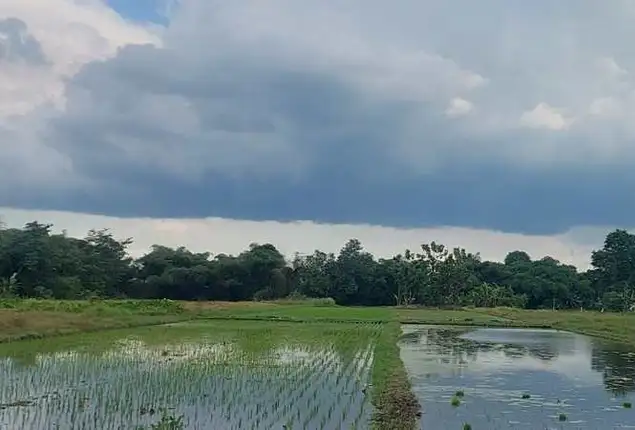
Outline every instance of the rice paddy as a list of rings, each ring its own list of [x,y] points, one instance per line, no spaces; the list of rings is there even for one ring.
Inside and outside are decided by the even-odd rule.
[[[202,429],[368,429],[411,430],[416,427],[457,429],[556,428],[627,428],[634,416],[632,406],[635,390],[635,331],[632,316],[585,312],[528,311],[503,308],[453,310],[349,307],[294,303],[226,302],[5,300],[0,302],[0,429],[150,429],[157,430]],[[460,325],[508,327],[553,327],[624,342],[620,347],[597,339],[571,335],[548,341],[550,330],[512,331],[511,342],[508,331],[480,331]],[[417,325],[407,326],[404,336],[398,322],[447,325],[422,331]],[[18,339],[33,339],[5,344],[1,343]],[[118,327],[123,329],[93,332]]]
[[[382,331],[382,323],[339,324],[329,323],[268,323],[248,321],[198,321],[45,340],[28,341],[0,346],[0,428],[27,429],[71,428],[75,429],[166,428],[211,429],[369,429],[373,410],[370,388],[375,346]],[[162,419],[171,425],[158,426]]]

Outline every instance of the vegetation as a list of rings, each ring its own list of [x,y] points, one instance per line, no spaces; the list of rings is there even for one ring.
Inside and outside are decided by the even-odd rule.
[[[386,325],[375,348],[375,361],[372,376],[373,385],[372,398],[376,409],[373,419],[374,427],[378,429],[409,430],[415,428],[417,418],[420,412],[420,406],[411,388],[407,373],[400,358],[399,349],[396,341],[401,334],[400,326],[394,322]]]
[[[524,327],[550,327],[574,331],[635,344],[635,314],[619,315],[604,311],[629,311],[635,302],[635,236],[619,229],[607,235],[603,248],[592,253],[592,269],[582,273],[549,257],[533,261],[524,251],[511,251],[503,262],[483,261],[478,255],[459,248],[450,250],[437,243],[423,244],[419,253],[408,251],[389,259],[376,259],[352,238],[336,256],[319,251],[287,261],[272,244],[253,244],[238,256],[197,253],[155,245],[149,253],[135,260],[127,252],[132,239],[118,240],[107,230],[91,230],[83,240],[60,234],[53,234],[51,225],[33,222],[20,229],[0,229],[0,342],[109,328],[119,328],[207,318],[202,324],[215,324],[215,337],[232,330],[255,346],[254,354],[272,347],[277,339],[323,347],[329,338],[338,352],[352,361],[355,350],[364,361],[360,368],[369,374],[352,382],[335,381],[333,387],[359,390],[361,401],[355,417],[327,408],[325,417],[321,408],[309,421],[317,419],[335,423],[338,413],[343,424],[358,426],[368,412],[363,399],[371,399],[374,406],[373,423],[377,429],[412,429],[421,411],[399,356],[397,341],[401,333],[399,323],[418,323]],[[145,428],[181,428],[186,417],[166,412],[142,421]],[[276,416],[272,410],[271,424],[284,429],[290,406]],[[306,379],[327,377],[330,364],[325,362]],[[220,319],[274,321],[280,324],[254,324],[247,321],[216,321]],[[358,340],[374,346],[373,354],[368,354]],[[461,405],[462,391],[456,393],[451,402]],[[166,403],[147,406],[151,411],[160,411]],[[252,361],[235,362],[250,369]],[[259,327],[257,333],[239,324]],[[186,378],[196,377],[188,367]],[[165,358],[176,359],[168,349]],[[132,394],[122,390],[122,400]],[[334,330],[334,322],[346,322]],[[308,321],[314,324],[289,324]]]
[[[0,387],[0,407],[3,411],[3,420],[12,428],[41,428],[40,424],[55,422],[61,427],[95,428],[94,422],[104,429],[129,428],[179,429],[189,427],[196,423],[196,427],[232,429],[283,428],[309,429],[328,428],[365,429],[372,414],[370,384],[374,359],[373,348],[384,330],[381,324],[332,324],[255,323],[250,321],[199,321],[174,325],[168,330],[156,327],[108,333],[98,336],[87,334],[76,337],[73,353],[57,342],[27,342],[0,348],[0,356],[11,355],[14,363],[0,360],[0,379],[8,382]],[[38,407],[22,409],[17,405],[33,405]],[[3,404],[2,399],[11,399],[11,404]]]
[[[145,301],[131,300],[95,300],[75,301],[32,299],[0,299],[0,342],[37,338],[81,332],[100,330],[108,328],[119,328],[158,324],[179,321],[194,318],[196,314],[185,310],[184,304],[168,300],[149,300]]]
[[[313,302],[303,303],[299,301],[284,300],[272,302],[173,302],[169,300],[92,300],[11,299],[0,301],[0,319],[0,339],[49,336],[55,334],[197,319],[202,329],[215,335],[212,339],[223,339],[222,333],[239,329],[245,345],[262,345],[263,332],[277,333],[272,337],[286,342],[298,333],[304,343],[318,342],[320,336],[328,337],[324,327],[342,327],[343,332],[359,323],[369,327],[383,327],[377,332],[372,367],[372,385],[365,389],[375,407],[374,420],[375,428],[400,430],[411,429],[415,425],[420,408],[411,390],[409,380],[400,357],[397,340],[401,335],[400,322],[412,322],[428,324],[450,324],[513,327],[539,326],[572,330],[635,343],[635,316],[587,311],[522,310],[507,308],[468,308],[451,310],[374,307],[315,306]],[[52,354],[77,347],[78,336],[34,342],[28,342],[0,347],[0,356],[4,350],[14,354],[19,350],[33,357],[38,354]],[[122,335],[120,331],[99,333],[98,347],[91,343],[89,350],[105,354]],[[168,332],[160,331],[160,335],[146,336],[142,334],[155,330],[149,327],[135,330],[152,347],[166,344]],[[265,331],[250,335],[244,330],[245,325]],[[248,320],[275,321],[276,324],[255,324]],[[167,359],[173,356],[173,350],[163,348],[161,354],[165,351]],[[461,390],[454,393],[458,401],[465,392]],[[149,423],[159,423],[157,413]],[[85,339],[96,339],[94,335],[86,334]],[[5,315],[12,314],[14,320],[8,321]],[[157,411],[166,404],[158,404],[154,406]],[[20,321],[19,325],[11,326],[12,321]],[[35,358],[23,358],[31,363]],[[179,333],[178,339],[187,338]],[[194,323],[188,323],[188,327],[195,327]]]
[[[332,300],[338,304],[371,306],[414,305],[441,307],[497,307],[502,306],[533,309],[587,309],[621,311],[632,310],[635,303],[635,236],[623,230],[617,230],[607,235],[603,248],[592,253],[592,269],[581,272],[550,257],[533,260],[523,251],[511,251],[503,262],[483,261],[479,256],[460,248],[450,249],[434,242],[422,245],[419,252],[408,251],[388,259],[375,259],[355,238],[348,241],[337,255],[316,251],[312,255],[296,256],[289,262],[272,244],[254,244],[237,256],[223,254],[212,256],[208,253],[194,253],[182,247],[176,249],[155,245],[149,253],[135,260],[126,252],[133,239],[117,240],[108,230],[91,230],[83,240],[52,233],[52,226],[33,221],[21,229],[0,229],[0,297],[30,297],[64,299],[111,298],[246,301],[305,297],[317,299],[316,305],[330,305]]]

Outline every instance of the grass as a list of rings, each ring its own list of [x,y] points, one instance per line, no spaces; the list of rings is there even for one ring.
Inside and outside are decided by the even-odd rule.
[[[420,406],[412,391],[409,379],[400,357],[397,341],[401,334],[401,330],[398,323],[394,322],[385,325],[375,349],[375,362],[372,375],[373,387],[373,402],[376,409],[373,419],[373,426],[377,429],[408,430],[415,428],[417,419],[420,414]]]
[[[0,342],[84,332],[159,324],[197,319],[205,320],[205,324],[234,324],[229,319],[248,324],[248,320],[276,322],[300,331],[333,323],[381,324],[382,329],[376,340],[374,363],[372,369],[372,385],[369,389],[375,409],[373,420],[373,428],[403,430],[415,428],[420,411],[420,406],[411,390],[410,383],[400,358],[397,342],[401,334],[400,323],[411,324],[469,325],[493,327],[527,327],[560,329],[613,340],[635,345],[635,315],[614,314],[586,311],[523,310],[507,308],[484,309],[470,308],[451,310],[381,307],[352,307],[334,306],[330,302],[318,300],[309,301],[285,300],[270,302],[176,302],[168,300],[102,300],[80,301],[28,300],[0,300]],[[56,340],[50,344],[64,345],[64,341]],[[293,323],[312,323],[298,325]]]
[[[20,340],[63,335],[83,332],[161,324],[196,318],[196,313],[187,312],[183,304],[166,300],[138,301],[128,300],[114,301],[64,301],[28,299],[28,300],[2,299],[0,303],[0,343]]]
[[[513,325],[540,326],[569,331],[629,344],[635,346],[635,313],[625,314],[605,313],[590,311],[562,311],[540,310],[525,310],[506,308],[497,308],[478,310],[484,315],[506,319]]]
[[[219,319],[236,319],[301,322],[388,322],[397,320],[392,308],[384,307],[354,307],[332,306],[316,306],[312,304],[306,305],[302,303],[278,301],[279,302],[240,302],[236,303],[228,302],[189,302],[184,305],[186,311],[195,312],[202,318]]]
[[[166,299],[150,300],[62,300],[24,299],[0,299],[0,309],[6,309],[20,311],[43,311],[73,313],[88,313],[100,315],[172,315],[184,313],[186,310],[185,303]]]
[[[97,315],[88,313],[70,314],[62,312],[42,311],[20,311],[0,309],[0,343],[31,339],[37,339],[86,332],[91,332],[109,329],[127,328],[162,324],[185,320],[187,316],[176,316],[164,315],[160,316],[142,315]]]

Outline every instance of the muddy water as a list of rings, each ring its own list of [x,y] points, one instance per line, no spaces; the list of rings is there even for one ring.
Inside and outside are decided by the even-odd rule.
[[[571,333],[548,330],[471,328],[408,325],[403,327],[404,334],[400,343],[402,358],[412,380],[413,388],[423,407],[421,428],[429,430],[462,429],[468,424],[475,430],[518,429],[592,429],[602,430],[635,428],[635,405],[628,409],[629,403],[635,403],[635,349]]]

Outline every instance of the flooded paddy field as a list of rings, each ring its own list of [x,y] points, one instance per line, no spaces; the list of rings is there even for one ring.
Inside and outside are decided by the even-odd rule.
[[[548,429],[584,429],[603,430],[635,428],[635,408],[631,407],[635,400],[635,348],[570,333],[551,330],[505,329],[405,325],[400,343],[401,355],[412,382],[413,389],[423,408],[421,429],[457,430],[466,429],[478,430],[517,429],[539,430]]]
[[[367,429],[373,411],[369,387],[374,345],[382,329],[380,324],[334,324],[270,323],[243,321],[200,321],[121,331],[114,331],[0,345],[0,429],[148,429],[169,416],[174,426],[161,428],[216,429]]]

